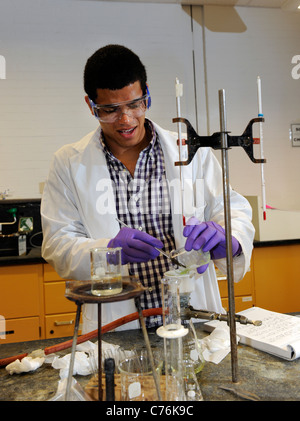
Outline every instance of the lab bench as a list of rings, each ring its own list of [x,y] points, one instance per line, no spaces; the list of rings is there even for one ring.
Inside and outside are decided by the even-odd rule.
[[[0,339],[0,344],[41,339],[57,338],[72,335],[75,321],[76,305],[64,297],[65,287],[65,282],[41,256],[40,249],[36,248],[31,250],[26,256],[0,257],[0,315],[5,316],[7,334],[5,339]],[[293,313],[300,312],[300,268],[299,264],[300,246],[300,239],[292,240],[260,242],[255,242],[251,262],[250,270],[241,281],[235,284],[235,308],[236,312],[255,306],[282,313]],[[226,276],[220,275],[218,280],[223,306],[228,311],[228,298]]]
[[[300,360],[286,361],[244,345],[238,344],[238,383],[232,383],[231,360],[230,352],[218,365],[206,362],[201,372],[197,375],[204,401],[246,401],[243,397],[237,396],[233,393],[222,388],[236,389],[240,393],[251,395],[255,394],[261,401],[300,401],[299,383],[300,369]],[[10,375],[4,367],[0,368],[0,386],[1,390],[0,401],[47,401],[55,395],[59,379],[59,370],[52,368],[50,364],[44,364],[34,372]],[[0,359],[24,353],[29,353],[37,349],[42,349],[62,342],[69,338],[41,340],[0,345]],[[128,330],[126,331],[105,333],[102,338],[106,342],[122,346],[125,349],[132,349],[132,343],[137,347],[145,347],[142,330]],[[149,329],[148,334],[152,349],[162,346],[162,339],[155,333],[155,329]],[[86,390],[92,376],[83,376],[75,375],[76,380]],[[203,323],[195,323],[199,340],[209,334],[203,330]],[[70,353],[71,349],[66,349],[55,354],[61,356]]]

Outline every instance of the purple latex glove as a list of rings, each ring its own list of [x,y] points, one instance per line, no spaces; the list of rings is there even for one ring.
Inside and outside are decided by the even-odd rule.
[[[183,231],[183,235],[187,238],[185,245],[185,249],[189,251],[193,249],[197,250],[201,249],[205,252],[210,251],[211,257],[213,259],[220,259],[226,257],[226,243],[225,230],[218,224],[212,221],[200,223],[198,219],[192,216],[188,221]],[[241,247],[236,238],[232,236],[232,252],[234,256],[241,252]],[[198,273],[203,273],[207,269],[208,265],[205,265],[197,268]]]
[[[160,253],[153,247],[162,248],[164,244],[159,240],[148,234],[132,228],[124,227],[119,231],[116,237],[109,241],[108,247],[122,247],[121,260],[122,258],[122,264],[142,262],[146,262],[151,259],[155,259]]]

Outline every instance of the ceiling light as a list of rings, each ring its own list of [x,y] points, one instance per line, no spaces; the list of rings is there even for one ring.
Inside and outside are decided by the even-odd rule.
[[[300,5],[299,0],[286,0],[281,7],[281,9],[287,11],[291,11],[291,12],[300,10]]]

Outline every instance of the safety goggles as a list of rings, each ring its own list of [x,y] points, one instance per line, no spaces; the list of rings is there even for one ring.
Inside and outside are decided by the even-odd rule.
[[[113,123],[120,119],[123,114],[125,114],[131,117],[136,118],[140,117],[145,114],[146,110],[149,106],[148,101],[150,97],[147,94],[143,96],[134,100],[126,101],[123,102],[104,105],[100,105],[96,104],[90,99],[90,103],[93,110],[94,115],[100,122],[109,123]]]

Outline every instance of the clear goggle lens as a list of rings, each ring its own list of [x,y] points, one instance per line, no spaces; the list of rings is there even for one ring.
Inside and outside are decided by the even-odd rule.
[[[121,102],[119,103],[104,105],[96,105],[91,99],[90,101],[94,114],[99,121],[107,123],[112,123],[118,120],[124,114],[134,118],[137,118],[145,114],[147,108],[149,95],[147,94],[143,96],[134,100]]]

